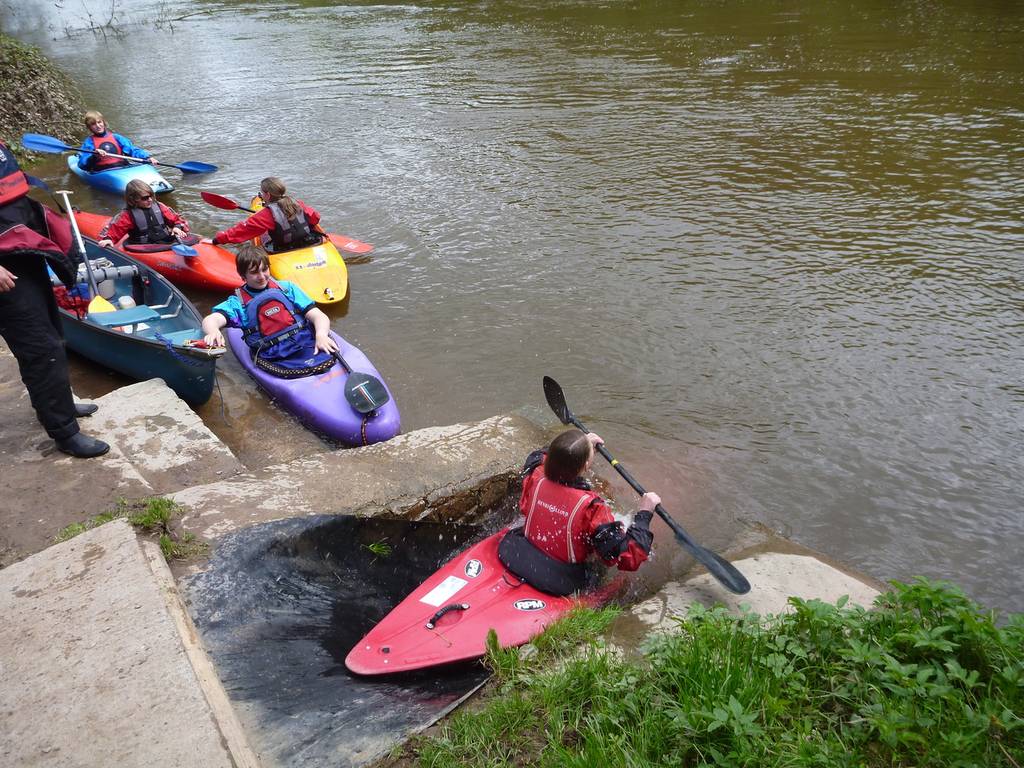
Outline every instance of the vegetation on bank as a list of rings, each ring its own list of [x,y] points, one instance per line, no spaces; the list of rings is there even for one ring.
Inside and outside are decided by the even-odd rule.
[[[29,154],[20,145],[21,136],[27,132],[41,133],[55,136],[68,143],[77,144],[85,131],[80,120],[84,111],[80,94],[70,79],[37,49],[0,32],[0,137],[24,161]]]
[[[723,609],[695,606],[679,623],[679,634],[651,637],[639,658],[622,658],[593,641],[577,650],[580,637],[592,637],[608,615],[582,611],[542,636],[533,655],[492,649],[488,659],[497,680],[496,692],[479,711],[456,714],[435,737],[415,740],[397,761],[438,768],[501,766],[908,766],[1024,766],[1024,615],[1014,615],[1003,625],[949,584],[920,581],[910,585],[896,583],[869,611],[857,606],[790,599],[795,612],[777,617],[731,616]]]
[[[139,530],[155,536],[166,560],[183,559],[202,554],[207,550],[207,545],[188,532],[178,532],[173,525],[175,520],[184,509],[170,498],[154,497],[148,499],[129,501],[125,499],[119,499],[115,509],[97,515],[83,522],[71,524],[60,531],[54,539],[58,542],[65,541],[94,528],[116,519],[124,519]]]

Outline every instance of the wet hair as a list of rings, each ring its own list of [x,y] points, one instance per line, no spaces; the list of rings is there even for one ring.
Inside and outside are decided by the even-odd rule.
[[[91,124],[100,121],[105,121],[105,119],[100,111],[90,110],[85,113],[84,118],[85,127],[91,131]]]
[[[246,242],[241,245],[236,254],[236,270],[240,276],[244,279],[250,271],[256,268],[265,266],[269,267],[269,258],[267,252],[262,248],[250,242]]]
[[[286,194],[286,185],[279,177],[268,177],[261,180],[260,189],[265,205],[275,201],[280,207],[286,219],[293,219],[301,210],[297,202]]]
[[[586,435],[580,430],[575,428],[566,431],[557,436],[549,446],[544,464],[545,476],[550,480],[568,485],[581,474],[592,454],[592,448]]]
[[[127,183],[124,194],[126,206],[130,208],[135,207],[146,194],[153,195],[153,191],[148,183],[140,179],[132,179]]]

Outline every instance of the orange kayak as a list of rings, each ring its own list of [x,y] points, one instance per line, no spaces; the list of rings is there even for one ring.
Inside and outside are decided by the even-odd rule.
[[[126,248],[122,240],[115,249],[147,265],[178,285],[213,291],[231,291],[240,286],[243,281],[236,272],[234,254],[224,248],[200,242],[192,246],[198,253],[194,256],[184,256],[174,252],[169,244],[166,250],[140,252],[131,247]],[[76,216],[82,235],[98,241],[100,231],[110,218],[102,215],[80,212]]]

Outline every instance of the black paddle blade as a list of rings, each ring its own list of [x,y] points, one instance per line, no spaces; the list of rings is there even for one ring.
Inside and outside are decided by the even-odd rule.
[[[344,395],[351,406],[358,412],[364,414],[373,412],[388,402],[391,398],[382,382],[374,376],[364,373],[354,372],[349,374],[344,389]]]
[[[543,376],[543,387],[546,400],[551,409],[563,424],[569,424],[575,422],[575,417],[569,409],[566,402],[563,391],[559,384],[552,377]]]

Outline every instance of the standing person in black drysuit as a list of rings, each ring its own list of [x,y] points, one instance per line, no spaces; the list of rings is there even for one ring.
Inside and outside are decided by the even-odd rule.
[[[75,404],[72,395],[59,315],[46,267],[48,263],[61,280],[70,285],[75,282],[76,264],[69,256],[72,240],[68,222],[49,209],[28,197],[28,181],[10,149],[0,141],[0,333],[17,359],[21,375],[37,417],[60,450],[73,456],[87,458],[105,454],[110,448],[105,442],[81,434],[76,418],[96,412],[96,405]]]

